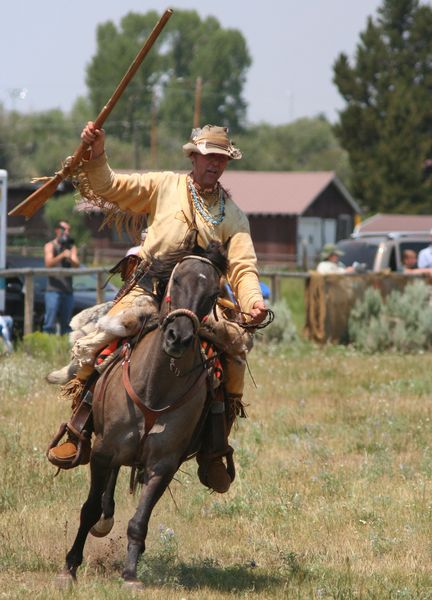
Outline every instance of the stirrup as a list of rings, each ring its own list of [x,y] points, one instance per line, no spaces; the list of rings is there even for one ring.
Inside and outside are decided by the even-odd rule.
[[[69,428],[67,423],[62,423],[57,433],[49,445],[46,454],[49,461],[55,466],[61,469],[68,470],[80,465],[84,465],[89,462],[91,449],[90,435],[84,430],[79,436]],[[67,443],[70,443],[76,447],[76,453],[65,457],[59,457],[51,451]],[[67,434],[67,438],[65,442],[59,446],[59,442],[65,434]]]

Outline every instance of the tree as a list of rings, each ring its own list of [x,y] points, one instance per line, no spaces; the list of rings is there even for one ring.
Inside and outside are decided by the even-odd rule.
[[[314,118],[302,118],[286,125],[274,126],[262,124],[251,127],[236,139],[243,153],[243,159],[232,165],[233,168],[272,171],[299,171],[332,170],[336,171],[339,177],[345,181],[349,180],[349,172],[347,154],[340,146],[332,130],[332,125],[322,116]]]
[[[335,127],[335,133],[348,153],[352,172],[352,192],[372,211],[423,213],[431,211],[432,185],[424,176],[424,161],[432,156],[432,116],[430,94],[432,87],[432,40],[430,36],[432,25],[432,9],[416,0],[384,0],[375,20],[369,17],[365,31],[360,34],[360,41],[357,46],[354,64],[350,64],[348,57],[341,53],[334,65],[334,81],[347,106],[341,111],[339,123]]]
[[[173,134],[183,139],[190,133],[193,121],[195,84],[198,77],[202,77],[201,123],[215,123],[228,125],[232,131],[239,131],[244,124],[246,107],[242,94],[247,69],[251,62],[244,38],[238,30],[223,30],[214,16],[201,20],[196,11],[182,11],[178,10],[170,21],[143,63],[107,122],[106,128],[117,137],[148,146],[150,142],[151,124],[151,112],[158,108],[158,122],[171,130]],[[102,107],[146,39],[157,19],[155,11],[144,14],[129,13],[122,19],[118,28],[110,21],[99,26],[97,32],[97,50],[87,70],[87,84],[91,101],[96,115]]]
[[[213,16],[201,21],[195,11],[179,11],[171,22],[172,28],[169,34],[169,44],[170,50],[167,56],[168,65],[173,69],[164,87],[164,93],[160,109],[162,120],[174,124],[176,130],[183,137],[189,133],[193,119],[195,86],[198,76],[202,79],[201,116],[200,124],[215,123],[228,126],[232,134],[241,131],[244,125],[246,112],[246,104],[242,96],[247,70],[251,63],[245,40],[238,30],[223,30],[218,22]]]

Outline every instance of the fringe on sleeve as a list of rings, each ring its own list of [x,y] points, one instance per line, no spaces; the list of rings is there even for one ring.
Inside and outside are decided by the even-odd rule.
[[[120,209],[117,205],[102,197],[96,194],[91,187],[90,182],[81,162],[71,173],[70,179],[77,192],[76,196],[78,206],[80,203],[83,211],[90,211],[92,207],[98,208],[104,216],[103,221],[99,229],[100,230],[106,227],[115,228],[120,236],[125,230],[133,242],[139,242],[141,239],[141,233],[146,225],[146,217],[141,214],[134,213]],[[87,202],[91,205],[87,209],[83,205]]]

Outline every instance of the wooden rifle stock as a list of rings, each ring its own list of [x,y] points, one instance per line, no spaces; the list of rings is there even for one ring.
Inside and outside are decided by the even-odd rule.
[[[82,142],[75,151],[72,157],[69,158],[66,165],[58,172],[39,188],[8,213],[11,216],[24,216],[28,219],[38,211],[54,193],[60,183],[70,175],[89,149],[89,147],[86,143]],[[109,100],[98,115],[94,122],[96,129],[101,129],[104,123],[133,77],[169,19],[173,13],[173,9],[167,9],[154,27],[146,41],[120,82]]]

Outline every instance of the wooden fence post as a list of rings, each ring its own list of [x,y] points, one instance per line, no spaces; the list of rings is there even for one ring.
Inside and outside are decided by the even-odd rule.
[[[278,274],[277,273],[273,273],[268,277],[270,277],[271,299],[272,303],[273,303],[277,302],[280,298],[280,278]]]
[[[24,317],[24,335],[31,334],[33,331],[33,317],[34,295],[34,278],[33,273],[29,273],[25,275],[25,294]]]
[[[104,277],[105,273],[103,272],[98,272],[97,275],[97,283],[96,296],[96,300],[98,304],[103,303],[105,299],[105,292],[103,287],[104,283]]]

